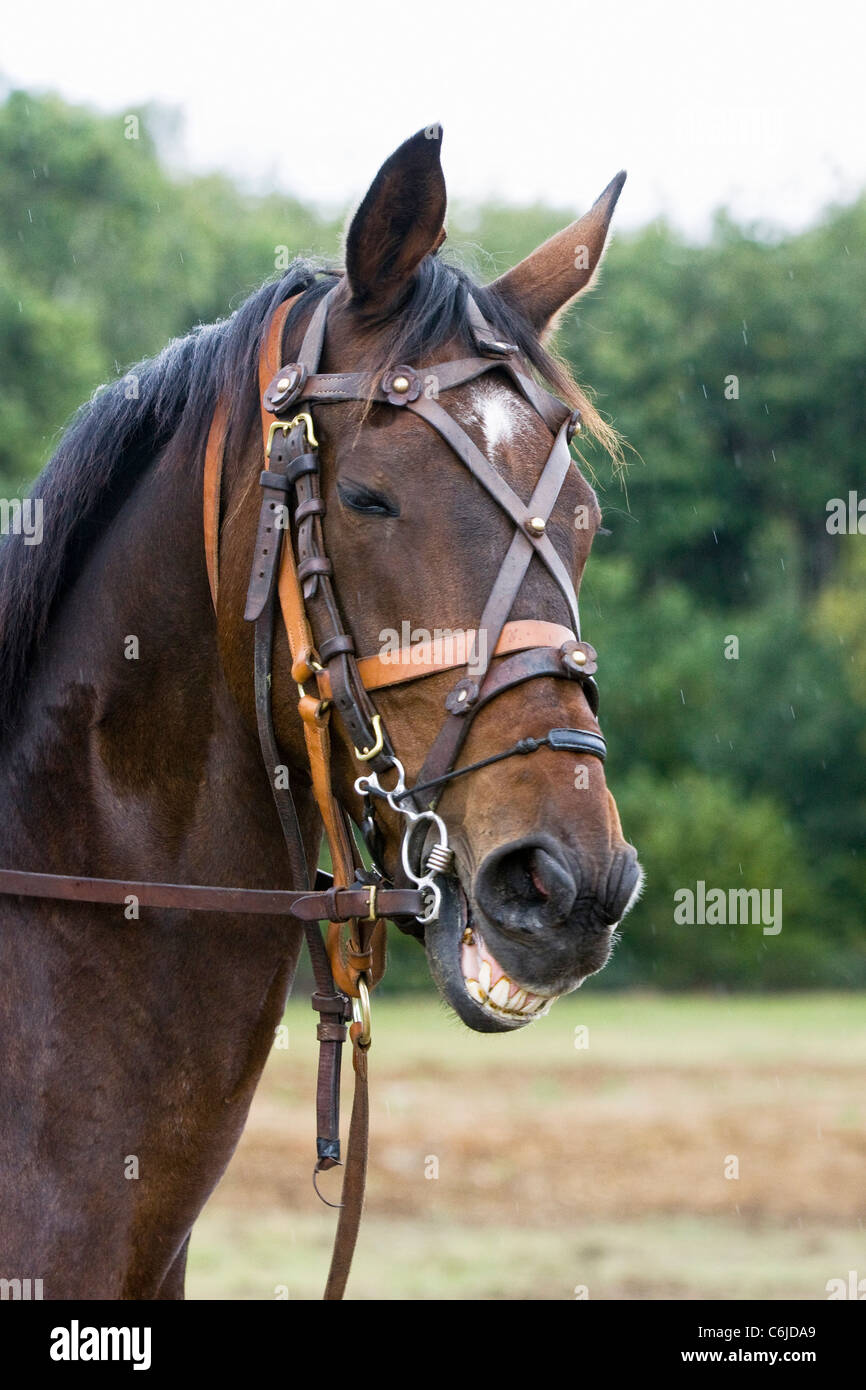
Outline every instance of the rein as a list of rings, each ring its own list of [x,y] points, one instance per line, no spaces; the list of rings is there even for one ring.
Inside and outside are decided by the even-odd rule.
[[[311,1001],[318,1014],[317,1155],[313,1178],[341,1163],[339,1129],[340,1058],[348,1027],[356,1085],[338,1225],[325,1299],[343,1296],[359,1228],[366,1172],[368,1125],[367,1056],[371,1041],[370,992],[385,971],[385,917],[412,934],[437,919],[442,899],[437,876],[453,871],[453,851],[436,806],[447,783],[490,764],[546,747],[606,757],[605,740],[594,730],[556,728],[460,768],[456,763],[475,715],[496,696],[531,679],[546,677],[580,682],[592,714],[597,713],[596,651],[581,639],[577,597],[571,577],[545,530],[572,462],[568,444],[580,427],[580,415],[539,386],[517,363],[518,348],[498,340],[470,296],[467,303],[477,355],[424,368],[398,365],[381,374],[319,372],[328,314],[337,285],[318,300],[295,361],[281,366],[286,321],[298,294],[275,309],[264,337],[258,368],[264,469],[260,475],[262,498],[244,617],[255,625],[254,688],[259,740],[285,842],[294,891],[131,882],[0,869],[0,894],[122,905],[130,896],[153,908],[288,915],[303,923],[317,987]],[[433,643],[417,643],[389,657],[379,654],[359,658],[343,622],[323,533],[325,510],[313,409],[344,401],[375,401],[411,411],[433,429],[512,521],[514,534],[473,635],[485,637],[485,652],[477,661],[445,659]],[[504,371],[553,434],[553,444],[528,504],[521,501],[437,397],[496,369]],[[333,862],[333,879],[318,873],[312,886],[294,801],[276,772],[284,765],[274,729],[271,700],[274,632],[278,611],[287,635],[312,785]],[[412,788],[369,693],[451,670],[459,673],[444,702],[444,717]],[[222,399],[216,405],[206,444],[203,489],[204,549],[213,607],[218,614],[221,493],[228,410]],[[361,829],[374,867],[364,869],[348,816],[332,790],[330,716],[336,708],[364,771],[353,784],[365,807]],[[573,627],[535,620],[508,621],[533,556],[547,568],[563,595]],[[375,809],[382,800],[407,821],[401,850],[402,882],[391,883],[381,863],[382,832]],[[413,855],[419,823],[438,837],[420,864]]]

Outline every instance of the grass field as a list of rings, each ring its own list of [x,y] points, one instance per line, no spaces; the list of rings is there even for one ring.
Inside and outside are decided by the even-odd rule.
[[[861,994],[756,997],[661,997],[586,993],[560,1001],[546,1018],[517,1035],[473,1035],[431,998],[376,1001],[371,1069],[371,1152],[367,1207],[348,1296],[390,1299],[573,1299],[580,1288],[592,1299],[739,1298],[825,1299],[825,1283],[856,1269],[866,1278],[866,1000]],[[310,1180],[314,1142],[315,1017],[305,999],[288,1009],[289,1049],[273,1051],[234,1160],[195,1228],[190,1250],[188,1298],[273,1299],[279,1287],[292,1299],[321,1297],[335,1216],[317,1201]],[[339,1177],[331,1173],[322,1183],[337,1201]],[[347,1122],[351,1088],[343,1086]]]

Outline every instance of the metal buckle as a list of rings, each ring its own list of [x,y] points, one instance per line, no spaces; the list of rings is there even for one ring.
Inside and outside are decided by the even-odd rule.
[[[372,721],[374,732],[376,735],[376,739],[372,747],[362,750],[355,747],[354,750],[356,757],[363,762],[368,762],[382,752],[384,745],[384,738],[382,726],[381,715],[375,714]]]
[[[374,884],[369,885],[369,909],[368,914],[365,920],[369,922],[374,922],[377,920],[376,905],[376,900],[378,889],[378,884]]]
[[[274,421],[269,428],[266,450],[266,459],[270,459],[274,433],[278,430],[282,430],[286,436],[299,424],[304,424],[308,447],[313,448],[318,448],[318,441],[315,435],[312,417],[309,412],[302,412],[295,416],[289,421]]]
[[[307,437],[308,446],[312,448],[318,448],[319,444],[315,435],[312,417],[309,412],[302,412],[295,416],[288,424],[287,428],[290,430],[300,423],[304,424]]]

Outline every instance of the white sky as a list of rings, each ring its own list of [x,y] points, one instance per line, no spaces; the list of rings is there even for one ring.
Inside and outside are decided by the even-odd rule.
[[[865,7],[861,0],[821,0],[821,4],[772,0],[461,0],[401,4],[399,0],[291,0],[145,0],[44,0],[40,5],[4,0],[0,73],[11,85],[58,91],[69,99],[120,112],[154,99],[183,110],[182,162],[193,169],[225,168],[252,189],[278,188],[330,206],[361,196],[383,158],[415,129],[441,120],[445,131],[443,156],[450,196],[472,200],[493,194],[512,202],[541,200],[583,211],[621,166],[630,171],[617,216],[619,226],[635,226],[662,211],[692,235],[705,232],[712,209],[726,203],[743,219],[789,228],[803,227],[827,202],[851,198],[866,186]]]

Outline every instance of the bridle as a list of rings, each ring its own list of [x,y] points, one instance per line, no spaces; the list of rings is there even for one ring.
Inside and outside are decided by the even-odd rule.
[[[281,358],[283,328],[293,301],[286,301],[275,314],[260,365],[266,466],[260,477],[263,495],[245,618],[256,622],[265,610],[279,562],[281,535],[274,534],[273,519],[280,507],[284,517],[292,493],[297,501],[292,518],[297,542],[296,584],[280,584],[279,592],[293,659],[292,676],[300,688],[299,711],[306,727],[324,719],[333,705],[352,739],[356,758],[371,769],[354,784],[365,803],[364,831],[374,867],[384,880],[376,836],[375,801],[380,798],[414,823],[428,821],[440,831],[432,873],[415,874],[402,854],[404,871],[427,898],[420,924],[436,919],[440,897],[434,875],[451,866],[447,835],[435,808],[447,783],[492,762],[547,746],[606,757],[603,736],[590,730],[554,729],[541,739],[522,739],[502,752],[460,768],[455,765],[475,715],[496,696],[525,681],[546,675],[581,682],[592,712],[597,713],[596,651],[581,639],[577,596],[570,575],[547,536],[547,524],[572,463],[568,445],[580,426],[580,415],[537,385],[516,363],[517,346],[498,340],[470,295],[466,304],[478,355],[424,368],[423,376],[410,366],[397,365],[377,377],[366,372],[322,373],[319,368],[329,310],[340,284],[322,296],[308,324],[296,361],[278,367],[266,382],[274,347]],[[466,665],[464,660],[438,659],[425,643],[391,654],[357,658],[353,638],[345,629],[333,584],[333,566],[325,550],[322,520],[325,513],[312,408],[347,401],[384,403],[414,413],[434,428],[514,523],[515,532],[484,607],[477,632],[485,635],[484,655],[456,680],[445,700],[445,717],[412,788],[406,788],[405,772],[369,693]],[[503,369],[554,434],[554,442],[529,502],[523,503],[439,400],[439,396],[494,369]],[[534,554],[546,566],[565,598],[574,630],[553,623],[508,620]],[[216,601],[218,576],[215,541],[209,545],[212,592]],[[314,646],[306,608],[316,602],[319,646]],[[337,960],[335,978],[350,994],[355,982]],[[379,779],[390,771],[397,780],[387,789]],[[330,789],[316,789],[321,810]],[[310,682],[316,683],[317,696],[306,693]],[[214,538],[213,511],[207,529]]]
[[[329,312],[340,281],[318,300],[295,360],[281,366],[287,320],[301,293],[279,304],[266,328],[259,359],[262,439],[261,505],[244,617],[254,625],[254,692],[259,739],[297,890],[285,891],[128,882],[0,869],[0,893],[77,901],[122,903],[133,893],[142,906],[290,915],[303,922],[316,982],[312,1003],[318,1012],[317,1159],[313,1177],[340,1163],[339,1112],[340,1055],[349,1019],[356,1081],[340,1215],[325,1299],[342,1298],[354,1249],[363,1199],[367,1149],[367,1054],[371,1040],[369,993],[384,971],[384,917],[414,934],[437,918],[442,901],[437,878],[454,866],[446,826],[436,808],[448,783],[499,761],[547,748],[606,757],[604,737],[592,730],[555,728],[469,764],[456,765],[474,718],[493,698],[529,680],[545,677],[579,682],[594,715],[597,711],[596,651],[581,639],[577,596],[569,573],[547,536],[547,524],[572,463],[569,444],[580,427],[580,415],[537,384],[518,364],[518,347],[499,340],[470,295],[466,304],[477,353],[417,370],[401,364],[375,376],[367,372],[323,373],[319,370]],[[451,660],[428,642],[359,659],[342,617],[322,528],[325,511],[314,410],[345,401],[384,403],[411,412],[432,427],[510,519],[515,530],[474,633],[486,638],[470,668],[464,656]],[[520,499],[438,398],[492,370],[503,370],[555,437],[528,504]],[[331,854],[333,878],[320,874],[311,883],[301,831],[274,727],[271,698],[274,632],[278,608],[287,635],[313,791]],[[371,693],[450,670],[458,674],[444,702],[444,717],[413,786],[407,788],[405,772]],[[205,449],[203,496],[205,558],[214,610],[218,613],[222,474],[230,411],[221,399],[215,409]],[[364,770],[354,784],[364,808],[361,830],[373,865],[364,869],[347,814],[334,795],[331,770],[330,716],[336,709]],[[533,557],[543,563],[564,597],[572,625],[509,618]],[[397,883],[386,877],[377,807],[382,801],[406,821]],[[324,942],[318,921],[329,923]]]

